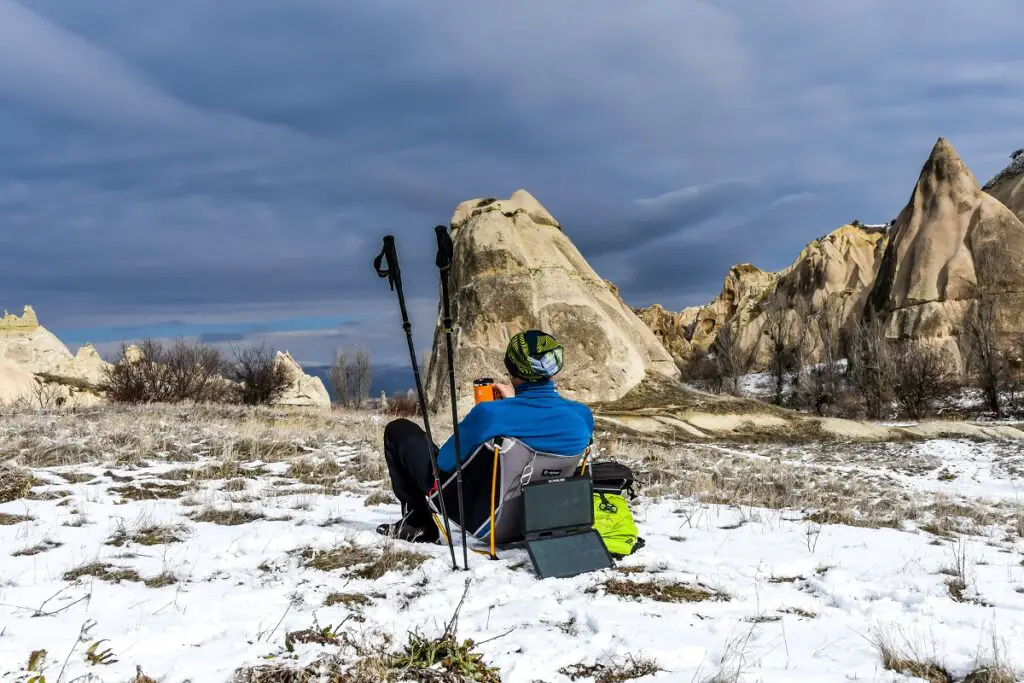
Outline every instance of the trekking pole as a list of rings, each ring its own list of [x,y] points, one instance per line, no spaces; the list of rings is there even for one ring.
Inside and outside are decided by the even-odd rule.
[[[464,568],[468,571],[468,551],[465,523],[461,452],[458,419],[452,336],[452,321],[450,313],[449,278],[453,257],[453,244],[445,226],[439,225],[434,228],[438,245],[436,264],[439,269],[442,293],[443,325],[446,341],[453,428],[453,437],[456,456],[456,469],[457,495],[464,560]]]
[[[410,354],[417,392],[425,428],[425,438],[441,512],[454,570],[458,569],[440,478],[430,427],[427,407],[415,351],[409,318],[407,311],[394,237],[390,235],[383,237],[383,249],[374,261],[374,267],[379,277],[388,279],[392,291],[396,291]],[[382,263],[386,263],[386,268],[382,268]]]

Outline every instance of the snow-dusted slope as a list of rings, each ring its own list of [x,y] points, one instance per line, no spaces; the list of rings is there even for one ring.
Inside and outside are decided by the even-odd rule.
[[[1024,517],[1016,503],[1021,457],[996,445],[936,440],[898,450],[843,454],[719,451],[721,477],[747,461],[768,463],[778,457],[829,463],[837,493],[859,475],[906,494],[903,528],[867,528],[825,523],[833,518],[806,510],[750,506],[765,499],[762,491],[732,494],[728,504],[701,503],[695,498],[640,499],[635,510],[647,547],[611,571],[562,580],[536,580],[522,551],[507,552],[496,562],[471,554],[469,572],[452,573],[447,548],[389,544],[371,531],[378,523],[395,519],[398,507],[366,485],[381,474],[379,457],[362,447],[338,442],[294,447],[315,452],[316,461],[273,458],[228,463],[186,443],[134,462],[34,467],[35,487],[0,507],[0,680],[22,681],[31,651],[48,650],[47,681],[55,681],[67,656],[66,681],[91,673],[101,681],[132,681],[138,670],[164,683],[229,681],[240,668],[273,664],[298,666],[339,648],[333,644],[296,643],[291,654],[284,647],[286,634],[319,625],[360,639],[388,633],[398,647],[413,629],[434,636],[442,630],[470,581],[458,628],[508,682],[568,681],[574,666],[628,664],[630,655],[663,670],[640,681],[760,681],[906,681],[885,670],[875,642],[881,639],[939,662],[958,680],[992,655],[992,643],[1006,645],[1002,661],[1024,667],[1024,543]],[[659,585],[691,590],[701,601],[663,602],[655,598]],[[83,652],[101,638],[117,662],[89,666]],[[366,553],[363,564],[330,570],[331,557],[351,558],[356,551]],[[965,586],[950,590],[951,568],[965,566]],[[398,570],[386,571],[373,564],[383,553]],[[929,506],[930,514],[910,514],[912,505]],[[400,551],[425,554],[423,562]]]

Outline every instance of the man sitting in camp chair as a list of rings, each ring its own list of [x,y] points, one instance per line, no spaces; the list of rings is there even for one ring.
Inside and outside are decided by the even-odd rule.
[[[531,449],[551,454],[573,456],[584,453],[591,441],[594,428],[593,414],[585,405],[564,398],[558,394],[552,379],[563,367],[563,348],[551,335],[537,330],[517,333],[508,344],[504,361],[511,385],[495,385],[503,400],[478,403],[459,424],[461,459],[464,464],[483,444],[498,437],[514,438]],[[434,485],[427,442],[422,427],[408,420],[398,419],[387,424],[384,434],[384,451],[394,492],[402,506],[403,518],[394,523],[381,525],[377,530],[380,534],[415,542],[438,542],[439,530],[433,519],[426,497]],[[449,438],[439,450],[434,446],[442,481],[446,481],[456,469],[456,456],[453,438]],[[491,493],[478,487],[463,490],[467,511],[473,501]],[[448,514],[453,517],[458,512],[448,507]]]

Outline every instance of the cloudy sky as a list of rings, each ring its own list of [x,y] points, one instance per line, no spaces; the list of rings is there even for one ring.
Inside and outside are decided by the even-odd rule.
[[[729,265],[746,261],[771,270],[788,264],[806,242],[851,219],[885,223],[900,210],[936,137],[947,136],[983,182],[1024,142],[1024,9],[1019,0],[868,0],[829,2],[738,0],[451,2],[324,0],[88,0],[0,0],[0,308],[33,303],[43,322],[72,346],[91,340],[105,350],[141,336],[198,337],[219,344],[264,340],[308,363],[327,361],[336,345],[369,344],[378,363],[405,363],[406,354],[394,296],[370,268],[384,233],[397,235],[418,342],[425,351],[437,306],[432,226],[447,222],[458,201],[528,189],[553,213],[600,274],[616,281],[631,305],[663,304],[676,309],[713,297]]]

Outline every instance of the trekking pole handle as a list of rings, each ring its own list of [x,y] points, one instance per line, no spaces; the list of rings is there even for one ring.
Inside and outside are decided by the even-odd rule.
[[[452,265],[453,255],[453,244],[450,236],[447,227],[443,225],[438,225],[434,228],[437,240],[438,248],[435,262],[437,267],[444,273],[450,271]]]
[[[395,239],[393,235],[388,235],[383,238],[383,245],[382,250],[378,256],[374,259],[374,267],[379,277],[388,279],[391,290],[394,291],[397,282],[400,282],[400,270],[395,243]]]

